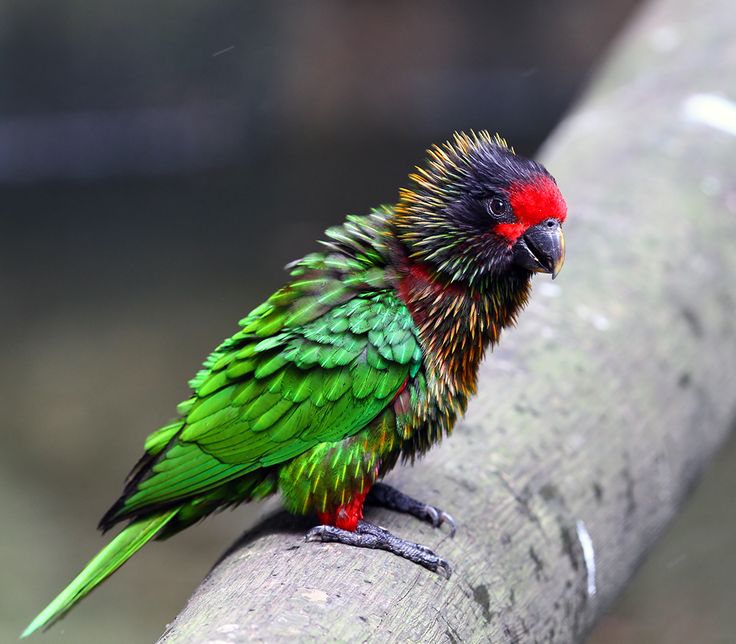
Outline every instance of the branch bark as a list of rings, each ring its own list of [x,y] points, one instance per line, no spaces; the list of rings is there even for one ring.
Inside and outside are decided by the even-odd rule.
[[[621,41],[592,89],[547,145],[543,157],[567,196],[571,211],[567,228],[568,262],[558,282],[536,278],[534,303],[482,368],[480,393],[454,435],[417,466],[394,472],[387,481],[454,514],[460,525],[454,540],[408,517],[372,508],[367,516],[399,535],[430,545],[455,565],[449,582],[389,553],[302,542],[309,523],[280,514],[244,536],[218,563],[159,642],[242,641],[394,641],[578,641],[621,590],[726,435],[736,414],[736,191],[734,180],[736,107],[715,95],[736,89],[736,53],[731,0],[659,0],[648,7]]]

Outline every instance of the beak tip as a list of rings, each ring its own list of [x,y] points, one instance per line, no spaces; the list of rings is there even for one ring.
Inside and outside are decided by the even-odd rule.
[[[559,223],[555,226],[550,226],[551,219],[531,227],[517,244],[518,251],[514,261],[532,272],[550,274],[553,280],[557,277],[561,270],[565,259],[565,241]]]

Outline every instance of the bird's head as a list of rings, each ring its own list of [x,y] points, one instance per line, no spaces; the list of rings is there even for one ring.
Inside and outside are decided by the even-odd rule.
[[[499,277],[516,272],[542,272],[557,275],[564,261],[564,241],[561,226],[566,216],[566,205],[554,179],[541,164],[515,154],[501,137],[482,132],[469,134],[456,133],[451,141],[428,150],[428,159],[409,177],[413,185],[401,191],[394,218],[395,234],[404,245],[410,258],[426,265],[450,281],[474,284],[487,277]]]

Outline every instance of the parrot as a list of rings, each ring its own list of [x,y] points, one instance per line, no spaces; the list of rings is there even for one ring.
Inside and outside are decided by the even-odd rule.
[[[178,406],[176,419],[147,436],[143,455],[125,480],[122,494],[101,519],[98,527],[104,532],[123,522],[125,526],[27,627],[22,638],[53,625],[148,542],[169,537],[215,511],[279,493],[287,511],[316,517],[318,524],[307,533],[306,540],[386,550],[448,578],[451,564],[427,547],[402,538],[362,518],[365,503],[406,513],[455,534],[456,523],[449,513],[407,495],[380,481],[399,461],[413,463],[448,434],[476,392],[479,365],[504,328],[512,325],[529,299],[533,273],[558,274],[566,257],[562,227],[568,208],[554,178],[540,163],[517,154],[499,134],[472,130],[430,147],[393,204],[376,207],[364,216],[348,215],[343,224],[327,229],[321,250],[288,265],[288,282],[239,322],[238,330],[211,353],[190,383],[191,396]]]

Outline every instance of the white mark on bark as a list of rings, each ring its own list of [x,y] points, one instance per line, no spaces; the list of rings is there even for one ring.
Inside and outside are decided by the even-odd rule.
[[[681,45],[682,39],[678,30],[671,26],[667,25],[663,25],[653,30],[650,35],[650,43],[653,50],[661,54],[671,53]]]
[[[701,192],[709,197],[715,197],[721,194],[722,188],[720,180],[716,177],[711,175],[707,175],[701,180],[700,185]]]
[[[595,553],[592,539],[583,520],[576,520],[576,528],[578,539],[582,549],[587,572],[587,592],[589,597],[593,597],[597,593],[596,578],[596,572]]]
[[[305,589],[300,595],[309,601],[315,603],[326,603],[329,597],[327,593],[318,589],[313,588],[309,589]]]
[[[555,284],[550,281],[544,281],[539,284],[537,288],[540,294],[546,297],[553,298],[560,297],[562,289],[558,284]]]
[[[594,327],[595,328],[600,331],[607,331],[610,327],[610,323],[609,319],[605,316],[601,314],[594,314],[591,318],[591,322]]]
[[[685,119],[702,124],[727,133],[736,136],[736,104],[720,95],[700,93],[689,96],[683,104],[683,112]]]
[[[586,439],[585,435],[580,433],[571,433],[565,441],[565,446],[570,453],[573,454],[578,453],[583,447],[585,445]]]
[[[588,322],[598,331],[606,331],[611,328],[611,322],[609,318],[602,313],[592,310],[586,306],[581,304],[576,307],[576,312],[580,318]]]
[[[540,330],[540,337],[547,339],[554,339],[557,335],[556,331],[552,326],[544,325]]]

